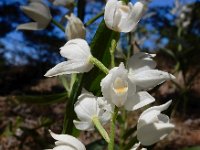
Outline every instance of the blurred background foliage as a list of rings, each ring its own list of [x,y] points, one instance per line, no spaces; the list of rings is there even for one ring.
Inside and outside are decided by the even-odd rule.
[[[62,129],[63,116],[65,109],[65,103],[67,96],[59,78],[44,78],[45,72],[55,64],[63,60],[59,54],[59,48],[66,43],[65,35],[57,27],[52,24],[45,30],[39,31],[17,31],[16,26],[30,20],[20,10],[20,6],[28,4],[26,0],[1,0],[0,3],[0,150],[23,149],[44,149],[53,140],[49,138],[48,129],[50,128],[60,132]],[[159,68],[173,73],[177,78],[175,82],[168,82],[151,91],[156,98],[158,103],[162,103],[169,99],[173,99],[172,115],[173,121],[176,125],[176,129],[168,139],[163,141],[152,147],[152,149],[172,149],[194,150],[199,149],[200,141],[200,67],[199,59],[200,55],[200,0],[180,0],[181,5],[177,5],[175,0],[163,1],[153,0],[150,4],[147,12],[139,24],[137,30],[129,34],[121,34],[121,40],[118,46],[116,54],[116,58],[118,62],[126,59],[129,55],[128,50],[132,53],[139,51],[145,51],[157,54],[156,59]],[[105,0],[79,0],[74,11],[85,23],[94,16],[102,11],[105,4]],[[51,9],[52,16],[64,26],[66,25],[66,21],[62,16],[70,12],[66,8],[53,6],[50,1],[44,1]],[[80,134],[81,139],[83,139],[85,144],[95,142],[88,145],[88,149],[94,149],[93,147],[96,143],[99,149],[103,149],[105,143],[100,140],[94,141],[95,138],[99,138],[98,134],[85,132]],[[97,28],[100,23],[102,18],[87,27],[87,39],[90,44]],[[99,93],[94,83],[90,88],[95,90],[92,92]],[[90,81],[85,80],[86,84]],[[127,138],[135,138],[127,136]],[[133,121],[129,120],[130,124]],[[136,114],[129,114],[134,116]],[[99,79],[103,76],[100,75]]]

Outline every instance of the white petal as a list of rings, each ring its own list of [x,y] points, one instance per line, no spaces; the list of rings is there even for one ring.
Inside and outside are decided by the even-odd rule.
[[[56,134],[49,130],[49,131],[51,135],[55,140],[60,141],[64,143],[65,143],[66,146],[72,147],[78,150],[83,150],[87,149],[85,147],[79,140],[72,136],[65,134]]]
[[[22,24],[18,26],[17,25],[17,30],[42,30],[46,28],[46,26],[43,26],[41,25],[36,22],[31,22],[29,23]]]
[[[66,74],[77,73],[81,73],[90,71],[93,67],[93,65],[89,63],[87,63],[80,61],[76,61],[72,60],[70,61],[65,61],[58,64],[56,66],[49,70],[47,72],[44,76],[49,77],[61,75]]]
[[[135,74],[145,70],[154,69],[156,66],[156,62],[152,59],[153,55],[151,54],[146,53],[142,52],[139,52],[133,55],[133,56],[129,58],[128,63],[128,67],[129,73],[131,73]]]
[[[81,94],[78,98],[78,100],[75,104],[74,109],[76,113],[78,118],[82,121],[87,121],[91,122],[92,117],[94,116],[98,116],[99,111],[98,104],[96,100],[96,97],[92,95],[85,94]]]
[[[112,74],[108,74],[105,78],[103,78],[100,84],[103,97],[104,97],[109,101],[111,101],[111,88],[112,78]]]
[[[174,79],[176,78],[172,75],[168,73],[163,71],[157,70],[151,69],[153,70],[150,70],[142,71],[136,74],[129,74],[129,77],[132,82],[136,83],[137,86],[143,89],[150,89],[162,83],[166,80],[170,79]]]
[[[116,0],[108,0],[105,7],[104,18],[106,24],[109,29],[112,29],[113,27],[114,17],[117,6],[118,1]]]
[[[128,80],[128,75],[127,77],[128,73],[127,75],[128,72],[125,68],[124,63],[121,62],[119,66],[120,67],[115,67],[108,72],[112,74],[113,81],[117,78],[115,77],[119,77],[123,79],[124,80]]]
[[[128,79],[128,97],[130,97],[130,96],[135,94],[136,92],[136,84],[130,81],[132,80]]]
[[[100,122],[104,125],[109,122],[113,113],[114,107],[114,105],[113,104],[109,104],[107,100],[106,100],[102,97],[103,98],[98,98],[98,104],[100,109],[99,116],[98,114]],[[102,102],[100,105],[99,101],[100,99],[105,101],[103,105],[102,106]]]
[[[114,105],[108,101],[103,97],[98,97],[97,99],[98,105],[100,109],[99,115],[99,119],[103,125],[107,123],[109,120],[110,122],[110,119],[114,109]]]
[[[88,44],[85,40],[81,39],[74,39],[69,41],[64,45],[64,46],[60,48],[60,52],[61,56],[66,58],[69,59],[74,59],[86,61],[91,54],[89,45]]]
[[[112,27],[111,29],[117,32],[121,32],[122,30],[120,23],[121,22],[123,22],[122,18],[123,18],[122,14],[123,15],[118,9],[120,8],[116,8],[118,10],[116,10],[114,15],[113,18],[114,16]],[[120,5],[118,3],[118,6],[117,7]],[[121,1],[117,2],[119,3]]]
[[[139,1],[140,2],[136,2],[133,6],[131,5],[133,4],[129,3],[129,7],[131,8],[131,11],[129,15],[126,20],[127,20],[126,23],[123,24],[122,29],[123,29],[122,32],[129,32],[135,29],[137,24],[140,20],[144,12],[145,8],[145,7],[144,3],[143,3]]]
[[[174,125],[169,123],[152,123],[150,124],[149,124],[138,129],[137,132],[137,136],[138,140],[142,143],[141,144],[145,146],[149,146],[159,141],[160,140],[161,140],[165,137],[174,129]]]
[[[85,130],[89,131],[94,130],[94,126],[92,122],[87,122],[81,121],[73,120],[73,122],[76,128],[80,130]]]
[[[142,91],[130,96],[125,103],[125,109],[131,111],[136,110],[155,101],[155,100],[150,94],[145,91]]]

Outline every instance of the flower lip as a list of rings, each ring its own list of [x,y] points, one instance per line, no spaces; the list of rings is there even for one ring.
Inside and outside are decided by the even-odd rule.
[[[116,94],[123,94],[127,92],[128,90],[128,83],[121,78],[119,77],[117,77],[114,82],[113,85],[113,89]]]

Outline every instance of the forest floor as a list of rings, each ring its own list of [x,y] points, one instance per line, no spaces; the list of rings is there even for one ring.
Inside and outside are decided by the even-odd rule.
[[[13,95],[19,94],[19,91],[15,91],[8,96],[1,96],[0,99],[0,150],[31,150],[35,149],[40,150],[44,149],[49,143],[53,143],[54,140],[50,137],[48,130],[50,127],[55,133],[60,133],[62,129],[63,116],[65,109],[65,102],[60,102],[56,104],[46,105],[36,105],[18,102]],[[200,97],[200,83],[198,79],[193,86],[194,88],[192,93],[196,95],[195,101],[190,102],[194,97],[190,97],[188,106],[186,111],[182,111],[182,105],[178,108],[176,113],[171,117],[171,121],[175,124],[175,129],[168,137],[161,141],[156,144],[153,148],[155,150],[180,150],[185,147],[188,147],[200,145]],[[48,79],[41,79],[37,84],[26,87],[22,90],[31,90],[33,94],[39,92],[42,93],[50,93],[54,89],[59,89],[60,84],[56,78],[52,78]],[[158,97],[162,97],[159,103],[164,103],[168,98],[176,99],[176,95],[172,95],[175,91],[174,86],[170,86],[173,84],[167,82],[158,88],[157,87],[158,92],[153,92],[154,96]],[[81,141],[87,144],[94,140],[99,138],[99,134],[92,132],[83,132],[80,137]]]

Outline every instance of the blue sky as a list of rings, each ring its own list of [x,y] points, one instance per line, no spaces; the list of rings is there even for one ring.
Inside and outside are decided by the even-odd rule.
[[[14,53],[16,49],[20,50],[25,53],[27,53],[27,54],[31,52],[31,55],[36,58],[37,58],[37,52],[34,48],[33,46],[29,46],[24,39],[22,35],[22,31],[18,31],[14,30],[8,34],[3,38],[0,39],[0,42],[4,44],[5,45],[8,52],[6,54],[5,52],[5,57],[9,60],[14,60],[19,63],[24,63],[27,61],[18,61],[23,59],[20,58],[20,56],[13,56],[13,52]],[[94,15],[101,11],[101,10],[103,6],[101,3],[97,3],[91,2],[90,4],[89,2],[86,8],[86,12],[89,12],[85,18],[85,22],[88,20]],[[152,0],[152,1],[149,6],[150,7],[169,6],[173,6],[174,0]],[[9,4],[14,3],[20,3],[20,5],[25,5],[27,1],[25,0],[2,0],[0,1],[0,5],[3,3]],[[98,20],[94,25],[87,29],[90,32],[87,32],[87,39],[90,41],[93,36],[95,32],[95,31],[93,28],[97,27],[98,23]],[[55,34],[64,39],[64,34],[57,28],[55,28],[53,32],[53,34]],[[196,1],[194,0],[181,0],[187,3],[190,3]],[[67,11],[62,11],[64,9],[60,8],[61,12],[62,13],[64,14]],[[45,2],[49,4],[47,0],[44,0]],[[147,40],[147,45],[149,45],[150,41],[148,42]],[[55,18],[55,19],[59,20],[59,17]],[[135,1],[136,0],[132,0],[133,4]],[[166,39],[164,42],[166,43]],[[27,48],[28,46],[28,50],[27,52]],[[12,42],[9,41],[13,40],[12,41]]]

